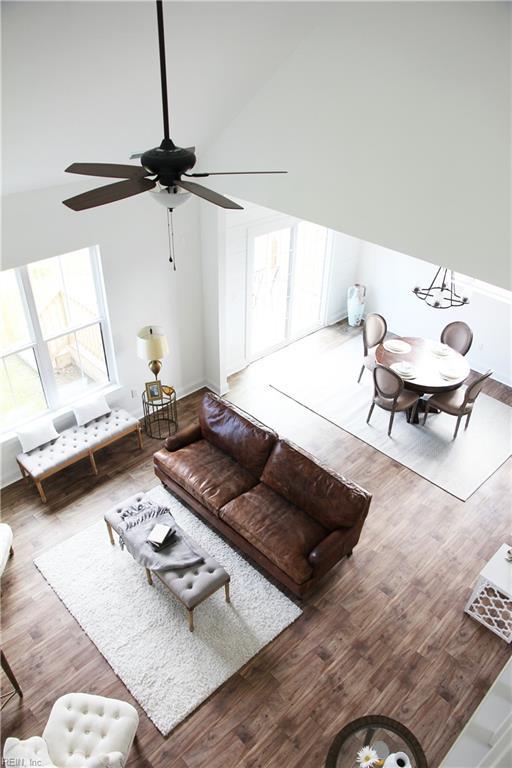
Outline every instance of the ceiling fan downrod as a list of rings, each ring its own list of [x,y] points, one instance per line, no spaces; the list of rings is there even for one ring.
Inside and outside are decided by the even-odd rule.
[[[159,51],[161,86],[162,104],[163,120],[164,138],[160,146],[163,149],[172,149],[175,145],[170,137],[168,99],[167,85],[166,62],[165,40],[164,31],[163,8],[163,0],[156,0],[158,29]]]

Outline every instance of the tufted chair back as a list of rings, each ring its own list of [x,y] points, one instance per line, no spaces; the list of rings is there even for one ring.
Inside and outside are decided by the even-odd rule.
[[[138,724],[138,715],[134,707],[125,702],[83,693],[70,693],[61,697],[55,702],[43,733],[50,757],[54,764],[60,768],[82,768],[95,763],[94,757],[110,756],[109,766],[123,766],[131,747]]]

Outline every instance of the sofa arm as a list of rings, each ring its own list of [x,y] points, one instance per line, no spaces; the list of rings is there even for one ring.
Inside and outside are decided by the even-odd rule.
[[[202,438],[202,433],[199,424],[197,423],[181,430],[174,435],[167,438],[164,445],[167,450],[171,452],[175,451]]]
[[[310,564],[315,569],[315,574],[325,572],[330,569],[333,565],[345,555],[351,553],[352,549],[352,542],[353,538],[351,529],[338,529],[333,531],[324,539],[309,553],[308,560]]]

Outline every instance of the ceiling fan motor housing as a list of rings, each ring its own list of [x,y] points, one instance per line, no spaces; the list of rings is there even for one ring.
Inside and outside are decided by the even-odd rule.
[[[185,173],[192,169],[196,162],[196,156],[192,150],[178,147],[167,149],[156,147],[143,153],[141,160],[142,166],[153,175],[157,175],[160,183],[164,186],[171,186]]]

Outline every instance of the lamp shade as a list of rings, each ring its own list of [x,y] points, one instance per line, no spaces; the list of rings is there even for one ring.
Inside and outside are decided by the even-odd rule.
[[[162,328],[158,326],[146,326],[139,331],[137,335],[137,354],[139,358],[147,361],[163,359],[169,352],[168,342]]]

